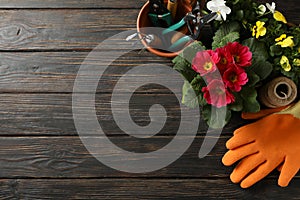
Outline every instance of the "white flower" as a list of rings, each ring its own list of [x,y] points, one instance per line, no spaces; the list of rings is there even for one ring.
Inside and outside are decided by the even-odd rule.
[[[257,13],[259,15],[264,15],[266,11],[266,7],[264,5],[260,5],[258,8]]]
[[[272,2],[271,6],[269,3],[266,3],[267,8],[273,13],[275,12],[276,6],[275,2]]]
[[[217,12],[218,14],[218,18],[217,16],[216,20],[221,21],[223,17],[223,20],[226,21],[226,19],[227,15],[231,13],[231,9],[227,6],[225,5],[226,1],[222,0],[211,0],[211,1],[207,3],[207,6],[208,10],[212,11],[213,12]]]

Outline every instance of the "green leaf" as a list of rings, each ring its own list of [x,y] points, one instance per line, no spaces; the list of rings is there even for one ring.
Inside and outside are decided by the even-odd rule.
[[[210,128],[217,129],[223,128],[230,120],[231,118],[231,111],[226,108],[217,108],[209,105],[202,107],[202,116]]]
[[[246,112],[255,113],[260,111],[260,105],[258,101],[256,100],[252,100],[254,99],[246,101],[246,103],[244,105],[243,112]]]
[[[292,71],[290,71],[288,72],[281,68],[280,70],[283,75],[286,76],[291,79],[296,83],[298,83],[299,76],[296,72]]]
[[[180,73],[182,74],[182,75],[187,81],[191,82],[193,79],[197,74],[191,67],[191,64],[186,61],[185,59],[180,56],[178,56],[173,59],[174,67],[173,65],[173,69],[174,69]]]
[[[239,19],[243,19],[245,14],[244,15],[244,11],[242,10],[238,10],[236,13],[236,17]]]
[[[246,70],[248,78],[248,81],[247,86],[250,87],[254,87],[260,80],[260,76],[258,76],[255,72],[248,68]]]
[[[199,94],[201,91],[203,87],[204,85],[205,87],[205,82],[201,76],[201,75],[198,74],[191,82],[191,86],[192,86],[196,93],[197,94]]]
[[[282,54],[282,48],[281,47],[277,45],[274,45],[270,47],[270,55],[274,57],[274,56],[278,56]]]
[[[206,49],[204,45],[199,41],[196,41],[194,42],[185,48],[181,54],[179,55],[183,58],[189,63],[191,64],[197,52],[202,51]]]
[[[234,94],[235,98],[235,102],[229,105],[229,109],[236,112],[239,112],[243,110],[243,100],[241,96],[240,97],[239,93],[236,93]]]
[[[265,45],[265,43],[258,40],[254,38],[250,38],[244,41],[243,40],[243,45],[245,45],[249,47],[253,55],[253,59],[256,60],[261,60],[265,61],[267,60],[269,56],[268,51]]]
[[[237,32],[232,32],[230,33],[225,36],[221,38],[219,38],[212,43],[212,48],[214,49],[225,46],[227,44],[230,42],[232,42],[237,41],[240,37],[239,33]]]
[[[241,96],[244,102],[243,105],[243,112],[249,112],[254,113],[260,111],[260,105],[258,101],[257,100],[257,90],[256,92],[255,88],[246,87],[245,86],[241,92]]]
[[[190,82],[192,81],[195,76],[197,76],[197,73],[192,69],[191,64],[193,59],[198,51],[202,51],[206,49],[205,48],[202,44],[201,42],[194,42],[184,49],[182,53],[181,53],[171,61],[175,64],[174,65],[173,69],[174,69],[182,74],[184,78]]]
[[[191,108],[197,108],[195,107],[199,106],[199,101],[200,103],[202,98],[201,95],[196,95],[196,94],[193,88],[189,82],[187,81],[185,81],[182,90],[182,103],[188,107]]]
[[[253,60],[253,62],[251,66],[250,65],[249,70],[251,70],[257,74],[260,78],[262,80],[266,79],[272,72],[273,70],[273,66],[270,62],[262,60],[256,61],[258,60]]]
[[[212,45],[213,49],[224,46],[225,45],[229,42],[233,42],[239,39],[239,36],[240,26],[238,22],[231,21],[233,22],[226,23],[220,26],[220,27],[213,38],[213,43]]]

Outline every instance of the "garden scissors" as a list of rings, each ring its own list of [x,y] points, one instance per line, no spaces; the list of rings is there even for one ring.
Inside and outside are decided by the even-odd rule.
[[[166,36],[168,34],[177,30],[186,25],[190,34],[182,37],[170,46],[170,50],[176,48],[182,44],[194,40],[198,40],[200,36],[201,31],[205,24],[206,24],[217,18],[218,14],[215,12],[206,15],[202,17],[200,15],[200,11],[195,15],[192,10],[192,12],[188,13],[182,20],[166,29],[162,32],[162,36]]]
[[[199,1],[196,1],[191,12],[187,13],[185,17],[177,23],[165,29],[162,33],[163,37],[170,33],[175,31],[185,26],[186,25],[188,29],[189,33],[189,35],[184,36],[179,39],[170,46],[170,50],[175,49],[182,45],[194,40],[198,40],[200,36],[201,31],[205,24],[208,23],[217,18],[218,14],[215,12],[206,15],[202,17],[201,16],[201,6]]]

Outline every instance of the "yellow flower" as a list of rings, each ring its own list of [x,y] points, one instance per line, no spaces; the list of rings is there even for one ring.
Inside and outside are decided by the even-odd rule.
[[[277,11],[276,10],[273,14],[274,19],[277,21],[282,22],[286,24],[287,22],[286,18],[284,16],[281,12]]]
[[[294,59],[293,61],[293,65],[299,67],[300,65],[300,59],[296,58],[298,59]]]
[[[276,43],[276,45],[279,45],[283,48],[289,47],[293,47],[294,45],[293,36],[288,36],[288,37],[281,41]],[[277,39],[279,39],[278,37]]]
[[[275,39],[276,42],[283,41],[281,40],[286,39],[287,35],[286,34],[282,34],[280,37]]]
[[[255,26],[253,27],[252,32],[252,36],[258,38],[261,36],[264,36],[266,34],[267,30],[264,26],[265,24],[265,22],[257,21]]]
[[[291,70],[291,66],[287,57],[283,55],[280,61],[280,63],[283,69],[287,72],[289,72]]]
[[[300,46],[298,49],[298,53],[300,53]]]

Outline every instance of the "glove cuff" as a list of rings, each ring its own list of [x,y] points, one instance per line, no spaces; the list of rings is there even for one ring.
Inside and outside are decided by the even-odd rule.
[[[278,112],[278,114],[290,114],[294,116],[296,118],[300,119],[300,101],[297,102],[297,103],[291,106],[286,109],[285,109],[282,111]]]

